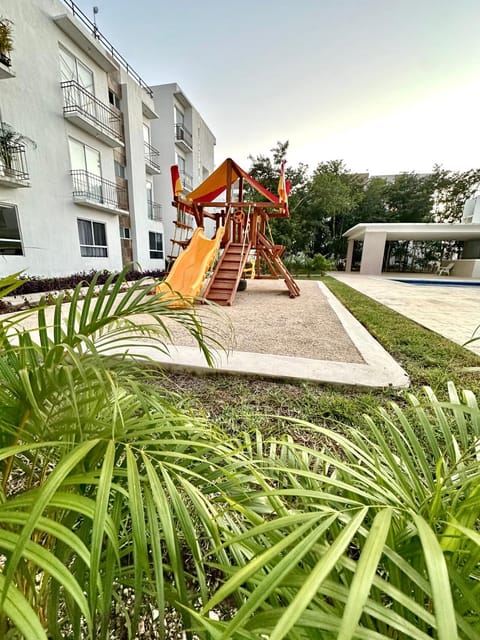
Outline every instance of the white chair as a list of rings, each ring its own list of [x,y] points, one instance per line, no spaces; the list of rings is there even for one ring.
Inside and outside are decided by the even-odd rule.
[[[437,273],[437,275],[444,275],[449,276],[455,264],[456,263],[452,262],[444,266],[439,266]]]

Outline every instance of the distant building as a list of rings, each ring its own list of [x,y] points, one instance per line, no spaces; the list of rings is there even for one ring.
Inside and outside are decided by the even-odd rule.
[[[401,172],[403,173],[395,174],[385,174],[373,175],[369,177],[372,178],[379,178],[384,180],[389,184],[393,184],[397,178],[403,174],[404,173],[409,173],[407,172]],[[418,178],[427,178],[431,176],[433,174],[429,173],[416,173],[415,171],[415,176]]]
[[[0,275],[21,271],[35,275],[59,275],[92,270],[120,270],[125,263],[135,261],[145,270],[163,269],[170,239],[173,215],[169,165],[184,161],[185,188],[189,189],[188,176],[195,187],[213,168],[214,137],[176,84],[150,88],[74,3],[68,0],[2,0],[1,17],[12,22],[13,52],[0,52]]]
[[[160,117],[152,123],[151,129],[152,141],[161,151],[160,164],[162,168],[161,174],[153,177],[153,187],[162,206],[165,237],[169,241],[175,234],[174,222],[177,211],[172,205],[172,193],[170,167],[174,164],[178,165],[184,190],[188,192],[203,182],[214,169],[214,155],[215,137],[181,88],[175,83],[152,86],[155,108]],[[166,245],[167,255],[172,248]]]

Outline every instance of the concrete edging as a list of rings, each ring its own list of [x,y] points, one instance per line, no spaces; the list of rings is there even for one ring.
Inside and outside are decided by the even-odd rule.
[[[228,353],[214,352],[215,365],[213,369],[208,366],[201,351],[197,347],[177,346],[168,346],[169,354],[165,354],[147,345],[138,345],[135,350],[138,355],[146,356],[168,368],[194,371],[208,373],[236,374],[270,378],[375,388],[382,387],[391,387],[400,388],[409,386],[409,377],[400,366],[337,299],[324,284],[319,282],[318,285],[347,333],[364,360],[366,364],[339,362],[287,356],[282,356],[259,353],[233,351]]]

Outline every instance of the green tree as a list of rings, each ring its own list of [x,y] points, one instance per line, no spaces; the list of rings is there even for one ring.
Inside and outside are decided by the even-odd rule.
[[[433,210],[434,219],[438,222],[460,222],[462,215],[464,206],[467,199],[475,195],[480,181],[480,169],[473,169],[463,172],[455,172],[444,169],[439,165],[435,165],[433,172],[430,178],[431,188],[434,195]]]
[[[386,196],[391,222],[428,222],[432,220],[433,194],[433,190],[430,178],[420,176],[413,172],[411,173],[403,173],[395,177],[394,182],[387,185],[387,189]]]
[[[309,209],[307,213],[312,240],[311,252],[326,254],[333,257],[338,257],[344,255],[345,243],[341,235],[350,227],[351,214],[363,196],[363,189],[365,182],[365,176],[351,173],[340,159],[318,164],[313,174],[310,190]]]
[[[291,217],[285,218],[272,219],[270,225],[275,242],[284,245],[290,253],[304,250],[304,212],[307,206],[309,181],[307,165],[301,163],[293,167],[286,164],[285,169],[285,177],[290,183],[289,208]],[[248,156],[251,163],[248,174],[273,193],[277,194],[282,161],[287,160],[287,153],[289,145],[289,141],[283,142],[278,141],[275,147],[270,150],[271,156],[261,154],[257,156]],[[250,189],[247,196],[254,199],[260,196]]]

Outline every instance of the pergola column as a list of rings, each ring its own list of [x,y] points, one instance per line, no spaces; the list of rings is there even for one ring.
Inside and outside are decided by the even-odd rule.
[[[366,231],[364,238],[360,269],[360,274],[371,275],[380,275],[382,272],[383,260],[387,235],[386,232],[374,231]]]
[[[353,255],[354,243],[355,242],[352,238],[348,240],[346,257],[345,270],[347,272],[351,272]]]

